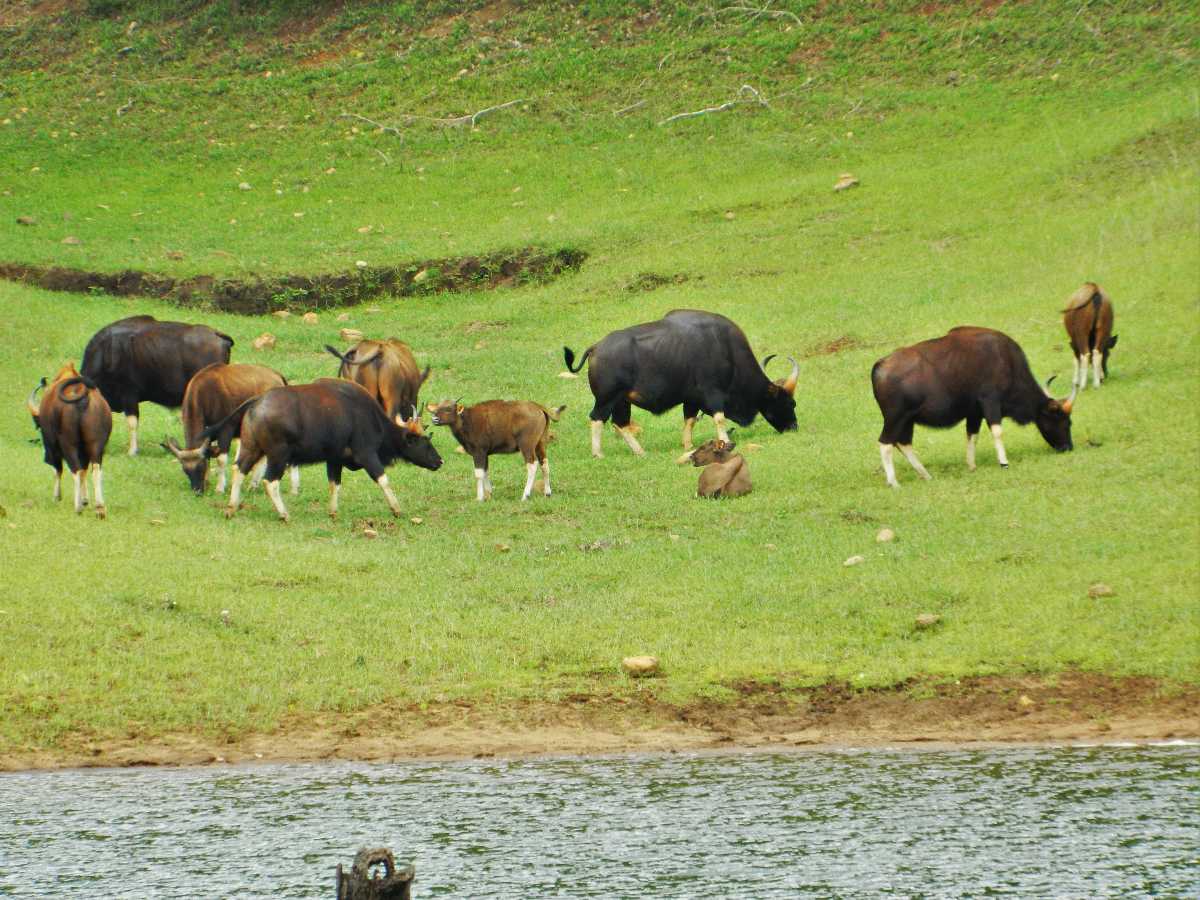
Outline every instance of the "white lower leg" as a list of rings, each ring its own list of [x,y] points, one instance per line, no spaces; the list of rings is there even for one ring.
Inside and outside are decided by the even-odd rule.
[[[893,457],[893,445],[889,444],[879,443],[882,464],[885,472],[886,483],[892,487],[900,487],[896,478]]]
[[[490,470],[485,470],[484,475],[484,487],[485,497],[491,497],[493,493],[494,489],[490,476]]]
[[[977,433],[969,433],[967,436],[966,459],[968,470],[973,472],[976,468],[976,449]]]
[[[1103,379],[1102,366],[1102,352],[1098,349],[1092,352],[1093,382],[1094,387],[1099,387]]]
[[[126,420],[129,432],[129,447],[128,454],[131,456],[138,454],[138,416],[134,415],[127,415]]]
[[[628,446],[633,453],[639,456],[644,455],[644,450],[634,436],[632,426],[627,426],[624,428],[618,427],[617,429]]]
[[[1088,354],[1080,354],[1077,363],[1077,379],[1076,384],[1081,389],[1086,389],[1087,379],[1089,366],[1088,361]]]
[[[543,491],[545,496],[551,496],[550,469],[548,459],[543,460],[541,465],[543,476]]]
[[[92,465],[92,473],[94,500],[97,514],[103,518],[107,510],[103,494],[102,475],[102,469],[101,465],[97,463]]]
[[[245,476],[239,467],[235,466],[232,473],[230,493],[228,503],[226,510],[226,516],[229,517],[235,514],[240,504],[241,487]]]
[[[526,464],[527,468],[527,478],[522,497],[523,501],[528,500],[531,493],[538,466],[536,462],[530,462]]]
[[[84,474],[83,469],[72,473],[74,485],[74,512],[81,513],[83,506],[83,489]]]
[[[298,495],[300,488],[300,471],[298,466],[290,466],[290,491],[293,496]]]
[[[376,480],[383,492],[386,500],[393,515],[400,516],[400,506],[389,484],[387,475],[384,473]]]
[[[718,411],[713,414],[713,419],[717,434],[718,439],[725,442],[730,441],[726,427],[726,419],[724,413]]]
[[[912,448],[912,445],[899,444],[897,445],[907,460],[922,479],[926,480],[930,480],[931,476],[919,460]]]
[[[684,450],[691,450],[693,446],[693,432],[694,426],[697,420],[696,417],[685,418],[682,436],[682,443]]]
[[[330,517],[336,517],[338,512],[338,502],[340,490],[340,484],[336,482],[329,482],[329,513]]]
[[[485,493],[485,481],[487,477],[486,470],[476,467],[474,473],[476,484],[477,501],[483,502]]]
[[[267,466],[267,460],[264,456],[252,470],[251,475],[251,482],[249,488],[252,490],[260,484]]]
[[[218,474],[218,481],[216,487],[216,493],[224,493],[226,487],[229,461],[229,453],[222,453],[217,456]]]
[[[1004,446],[1002,440],[1002,428],[1000,424],[991,424],[990,429],[993,437],[997,458],[1001,467],[1007,467],[1008,463]],[[1086,368],[1084,371],[1086,376]]]
[[[281,496],[279,480],[269,480],[265,482],[265,489],[280,518],[286,522],[289,517]]]
[[[600,458],[603,456],[601,449],[601,438],[603,426],[603,421],[590,420],[591,438],[591,448],[593,457]]]

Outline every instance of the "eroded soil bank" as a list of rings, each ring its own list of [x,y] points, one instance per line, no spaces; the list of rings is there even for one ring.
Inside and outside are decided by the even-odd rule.
[[[306,716],[284,722],[276,732],[224,738],[190,733],[103,739],[75,736],[53,749],[12,750],[0,756],[0,770],[106,766],[190,765],[266,761],[449,759],[564,754],[568,755],[827,746],[871,746],[928,742],[949,744],[1145,740],[1200,737],[1200,686],[1168,688],[1153,679],[1111,677],[1076,673],[1050,679],[985,677],[947,683],[919,681],[888,690],[855,691],[841,684],[787,692],[758,682],[735,686],[740,696],[735,702],[702,702],[679,707],[654,700],[650,690],[631,699],[580,694],[555,703],[539,701],[477,706],[461,702],[420,709],[414,706],[383,706],[355,713]]]
[[[285,309],[298,312],[353,305],[385,295],[400,296],[493,289],[523,283],[548,281],[563,273],[578,269],[586,258],[585,251],[567,248],[551,250],[530,247],[480,256],[424,260],[387,267],[365,267],[352,272],[311,275],[293,274],[260,278],[219,278],[203,274],[180,279],[131,269],[116,273],[101,273],[61,267],[0,263],[0,278],[32,285],[48,290],[81,293],[101,292],[118,296],[149,296],[185,306],[208,306],[235,314],[258,315]]]

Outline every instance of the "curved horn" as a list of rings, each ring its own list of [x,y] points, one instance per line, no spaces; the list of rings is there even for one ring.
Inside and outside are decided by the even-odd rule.
[[[175,441],[172,437],[168,437],[162,442],[160,442],[160,446],[178,459],[180,458],[180,449]]]
[[[798,363],[792,356],[787,357],[792,364],[792,370],[785,382],[781,385],[782,389],[790,395],[794,395],[795,389],[797,384],[800,367]]]
[[[1065,414],[1070,415],[1072,410],[1074,401],[1078,391],[1078,385],[1073,385],[1071,393],[1066,400],[1062,401],[1061,406],[1062,409]]]
[[[771,354],[763,358],[761,365],[764,371],[771,360],[776,357],[777,354]]]
[[[47,379],[43,376],[38,384],[33,390],[27,399],[27,407],[32,416],[36,417],[40,415],[40,405],[35,402],[36,394],[45,387],[47,383]]]
[[[1053,398],[1053,395],[1050,390],[1050,386],[1057,376],[1056,374],[1049,377],[1043,386],[1043,390],[1047,397]]]
[[[417,406],[414,402],[412,405],[412,416],[410,420],[420,420],[420,414],[418,410]]]

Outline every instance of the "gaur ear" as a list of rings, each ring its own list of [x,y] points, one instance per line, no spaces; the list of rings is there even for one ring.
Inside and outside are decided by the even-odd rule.
[[[771,383],[768,389],[769,395],[773,397],[778,395],[781,390],[780,386],[774,383]]]
[[[426,410],[431,413],[435,413],[437,410],[437,404],[433,403],[426,403]]]
[[[456,413],[461,415],[465,407],[460,401],[456,405]]]

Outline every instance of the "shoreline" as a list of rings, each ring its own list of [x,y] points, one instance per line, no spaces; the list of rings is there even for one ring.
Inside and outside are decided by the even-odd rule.
[[[248,733],[232,739],[183,731],[146,738],[78,738],[58,747],[0,752],[0,772],[93,768],[168,767],[340,761],[378,762],[621,756],[631,754],[807,751],[858,748],[991,748],[1004,746],[1139,743],[1200,739],[1200,685],[1167,685],[1150,678],[1122,678],[1076,673],[1049,678],[990,676],[945,683],[921,681],[889,689],[854,691],[842,684],[787,691],[766,683],[742,684],[733,702],[701,701],[686,705],[665,704],[650,697],[575,697],[559,702],[525,701],[496,705],[444,704],[422,710],[414,706],[385,706],[344,714],[316,714],[287,720],[271,733]]]

